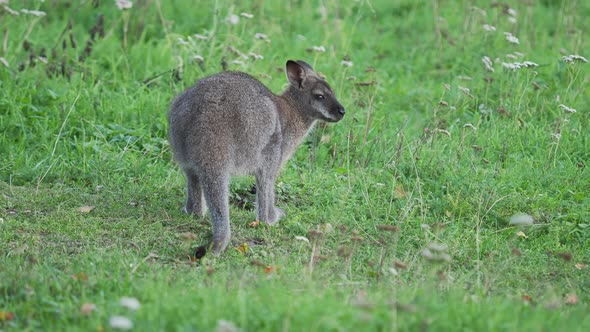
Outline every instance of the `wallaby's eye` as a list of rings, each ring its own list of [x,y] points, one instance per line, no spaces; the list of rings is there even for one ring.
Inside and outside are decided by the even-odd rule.
[[[316,94],[315,97],[316,99],[321,100],[325,99],[325,96],[322,94]]]

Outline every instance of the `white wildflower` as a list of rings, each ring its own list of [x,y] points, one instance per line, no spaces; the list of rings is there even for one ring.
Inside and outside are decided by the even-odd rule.
[[[136,298],[130,297],[122,297],[119,302],[120,304],[121,305],[131,310],[138,310],[140,307],[140,303]]]
[[[521,68],[525,68],[538,67],[539,65],[533,62],[529,61],[525,61],[521,63],[519,62],[510,63],[502,62],[502,66],[505,68],[512,70],[517,70]]]
[[[198,34],[194,34],[193,37],[199,40],[208,40],[209,38],[209,37],[204,35]]]
[[[42,11],[32,10],[25,9],[21,9],[21,11],[23,14],[27,14],[39,17],[42,17],[46,15],[46,13]]]
[[[444,129],[443,129],[436,128],[432,131],[436,133],[441,133],[449,137],[451,137],[451,133],[448,131]]]
[[[563,56],[561,60],[567,63],[573,63],[577,61],[585,63],[588,63],[588,61],[585,57],[578,55],[571,54],[573,55]]]
[[[237,25],[238,24],[240,20],[239,16],[235,15],[236,14],[231,14],[226,18],[226,22],[233,25]]]
[[[178,37],[178,40],[179,44],[187,46],[185,45],[189,45],[189,42],[180,37]]]
[[[115,0],[116,5],[120,10],[124,10],[131,9],[133,5],[131,1],[127,0]]]
[[[133,324],[131,320],[129,318],[122,316],[112,316],[109,321],[110,326],[114,329],[125,330],[129,330],[133,328]]]
[[[303,241],[304,242],[309,243],[309,239],[305,238],[307,237],[301,236],[295,236],[295,239],[299,241]]]
[[[514,60],[518,59],[518,56],[514,54],[506,54],[506,57],[510,59]]]
[[[481,114],[488,115],[486,114],[491,114],[493,111],[489,108],[487,108],[483,103],[481,104],[480,104],[478,108]]]
[[[484,10],[478,7],[474,6],[472,6],[471,10],[480,14],[480,15],[485,17],[486,15],[487,17],[487,12]]]
[[[570,113],[576,113],[577,111],[576,109],[572,108],[569,107],[563,104],[559,104],[558,106],[564,111]]]
[[[513,17],[517,16],[517,11],[511,8],[508,8],[507,12],[508,14],[509,15]]]
[[[230,63],[240,65],[242,66],[245,66],[245,63],[243,61],[239,60],[234,60]]]
[[[229,46],[229,50],[243,59],[246,60],[248,59],[248,57],[247,55],[243,53],[239,50],[232,46]]]
[[[256,33],[255,36],[256,39],[260,39],[266,42],[270,42],[270,41],[269,37],[265,34],[261,33]]]
[[[488,24],[484,24],[483,27],[484,30],[489,32],[493,32],[496,31],[496,27]]]
[[[341,65],[347,67],[351,67],[353,66],[353,62],[351,61],[342,60],[341,63]]]
[[[523,57],[525,55],[523,53],[516,51],[515,50],[514,54],[519,57]]]
[[[192,58],[192,60],[198,62],[202,62],[204,61],[204,57],[200,55],[196,54],[198,55],[194,55]]]
[[[468,76],[462,75],[461,75],[457,76],[457,78],[458,80],[471,81],[472,79],[473,78]]]
[[[474,97],[471,93],[469,88],[464,87],[460,86],[458,86],[458,89],[463,93],[473,99]]]
[[[525,61],[521,64],[525,67],[537,67],[540,66],[536,63],[529,61]]]
[[[516,70],[521,68],[520,63],[510,63],[502,62],[502,66],[505,68],[512,70]]]
[[[470,123],[467,123],[463,125],[463,128],[469,128],[475,131],[478,129],[474,126],[474,125]]]
[[[224,320],[217,320],[217,325],[214,331],[217,332],[239,332],[241,331],[235,324],[230,321]]]
[[[249,52],[249,54],[253,59],[258,60],[262,60],[265,58],[262,55],[254,53],[255,52]]]
[[[506,38],[507,41],[514,44],[519,44],[519,39],[513,35],[509,32],[504,32],[504,34]]]
[[[321,46],[314,46],[312,47],[313,51],[320,52],[324,52],[326,51],[325,47],[320,45]]]
[[[511,24],[515,24],[517,23],[517,19],[514,17],[509,17],[508,20]]]
[[[527,214],[515,214],[517,215],[513,215],[510,219],[510,223],[511,225],[522,226],[526,226],[531,225],[535,222],[534,221],[533,217]]]
[[[296,34],[296,39],[300,41],[303,41],[307,39],[304,35],[298,34],[297,36]]]
[[[3,7],[5,11],[6,11],[10,14],[16,16],[20,15],[19,14],[19,12],[12,9],[5,5],[4,7]]]
[[[47,58],[43,56],[41,56],[37,57],[37,59],[38,61],[43,63],[45,64],[49,63],[48,62]]]
[[[248,19],[252,19],[254,16],[254,15],[249,13],[243,12],[239,15],[241,16]]]
[[[560,140],[561,136],[561,134],[559,133],[551,133],[551,137],[557,140]]]
[[[399,274],[396,268],[395,270],[395,267],[390,267],[389,270],[390,274],[394,276],[398,276]]]
[[[8,62],[4,57],[0,57],[0,63],[2,63],[5,67],[9,68],[10,67]]]
[[[487,71],[494,72],[493,63],[491,59],[487,56],[485,56],[482,58],[482,62],[483,62],[485,67]]]

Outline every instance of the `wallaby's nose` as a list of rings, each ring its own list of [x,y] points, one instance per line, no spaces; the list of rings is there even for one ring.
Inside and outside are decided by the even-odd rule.
[[[340,106],[338,110],[338,113],[343,116],[344,114],[345,116],[345,110],[344,108]]]

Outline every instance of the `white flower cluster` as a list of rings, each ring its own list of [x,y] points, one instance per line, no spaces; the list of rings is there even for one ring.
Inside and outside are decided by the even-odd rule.
[[[578,55],[571,54],[573,55],[563,56],[561,60],[567,63],[573,63],[577,61],[585,63],[588,63],[588,61],[585,57]]]
[[[566,112],[571,113],[576,113],[577,111],[576,109],[572,108],[569,107],[563,104],[561,104],[557,106],[561,107],[560,108]]]
[[[487,71],[492,72],[494,72],[493,63],[491,59],[487,56],[485,56],[482,58],[482,62],[483,62],[485,67]]]
[[[489,32],[493,32],[496,31],[496,27],[488,24],[484,24],[483,27],[484,30]]]
[[[515,36],[511,34],[513,33],[508,32],[504,32],[504,34],[506,38],[507,41],[514,44],[519,44],[519,39]]]
[[[117,9],[124,10],[131,9],[133,5],[131,1],[127,0],[115,0],[116,6],[119,8]]]
[[[502,66],[505,68],[512,70],[517,70],[523,68],[538,67],[539,65],[533,62],[529,61],[525,61],[521,63],[519,62],[510,63],[502,62]]]

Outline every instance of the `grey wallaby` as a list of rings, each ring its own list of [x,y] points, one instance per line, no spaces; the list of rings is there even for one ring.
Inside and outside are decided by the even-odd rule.
[[[232,175],[256,175],[257,219],[273,226],[284,215],[283,211],[275,206],[274,184],[280,169],[292,155],[317,120],[336,122],[343,118],[345,111],[328,84],[314,72],[311,66],[303,61],[288,60],[286,64],[286,74],[290,84],[281,95],[276,95],[255,78],[242,72],[222,72],[202,79],[174,99],[169,112],[170,142],[176,158],[187,179],[187,197],[184,209],[188,214],[205,215],[204,202],[210,211],[213,230],[213,241],[212,250],[216,255],[225,250],[230,241],[229,200],[229,182]]]

